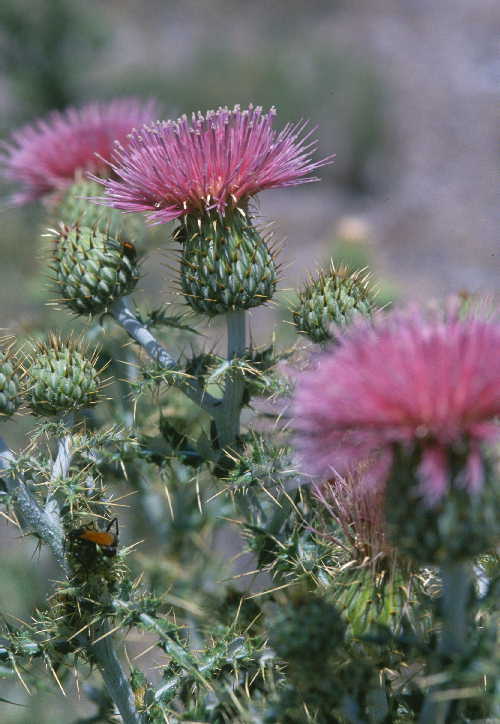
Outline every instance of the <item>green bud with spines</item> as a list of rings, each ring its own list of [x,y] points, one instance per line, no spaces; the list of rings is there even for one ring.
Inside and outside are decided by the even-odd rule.
[[[12,344],[10,344],[3,349],[0,348],[0,417],[5,416],[10,417],[15,413],[21,404],[20,385],[19,363],[12,351]],[[0,340],[0,343],[5,340]]]
[[[35,342],[24,363],[26,395],[29,408],[34,415],[49,416],[95,406],[98,402],[103,384],[99,377],[101,370],[95,369],[99,352],[87,350],[81,340],[71,338],[64,340],[52,332],[45,341]]]
[[[60,296],[60,302],[77,314],[97,314],[105,312],[115,300],[132,292],[140,276],[135,247],[132,243],[127,241],[121,242],[94,228],[75,226],[70,227],[62,225],[54,240],[51,265],[54,285]]]
[[[321,271],[316,277],[311,277],[303,289],[299,292],[298,301],[293,310],[293,319],[299,333],[307,335],[314,343],[323,343],[333,341],[335,337],[331,327],[344,327],[351,323],[356,315],[370,316],[375,308],[374,294],[370,284],[370,276],[365,269],[352,271],[345,266],[335,267],[332,262],[329,270],[325,272]]]
[[[254,227],[248,215],[238,210],[223,217],[216,214],[207,214],[203,216],[185,216],[174,237],[182,244],[181,259],[181,288],[187,302],[195,311],[212,316],[238,310],[243,310],[258,306],[271,299],[275,291],[277,274],[273,251],[269,247],[266,239]]]
[[[142,234],[144,223],[140,214],[129,214],[110,207],[97,205],[90,199],[101,197],[104,189],[100,183],[82,178],[75,181],[66,191],[54,209],[54,216],[58,221],[70,226],[90,227],[115,238],[135,239]]]

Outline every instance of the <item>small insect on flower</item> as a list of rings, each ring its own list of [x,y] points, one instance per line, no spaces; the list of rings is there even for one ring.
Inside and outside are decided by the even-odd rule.
[[[130,261],[135,262],[137,257],[137,251],[135,246],[132,242],[128,241],[121,241],[122,245],[123,253]]]
[[[105,530],[100,530],[95,527],[95,523],[92,522],[69,532],[68,537],[72,543],[80,547],[88,553],[100,551],[105,556],[110,557],[114,557],[117,552],[119,534],[117,517],[115,517],[110,522]]]

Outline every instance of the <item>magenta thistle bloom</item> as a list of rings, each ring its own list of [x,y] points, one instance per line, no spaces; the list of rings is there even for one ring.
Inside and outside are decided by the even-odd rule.
[[[10,141],[2,144],[0,154],[0,166],[4,178],[22,184],[22,189],[11,198],[12,203],[21,204],[37,199],[69,185],[74,181],[76,174],[90,171],[97,175],[108,175],[110,169],[107,163],[111,156],[114,140],[126,145],[128,134],[135,128],[152,121],[157,117],[156,103],[152,101],[144,102],[130,97],[106,102],[93,102],[78,108],[71,107],[62,112],[56,111],[41,119],[14,132]]]
[[[331,161],[332,156],[314,163],[310,157],[317,144],[309,139],[314,129],[306,130],[307,123],[288,124],[280,132],[273,130],[272,125],[275,109],[263,114],[261,107],[250,106],[245,111],[236,105],[232,111],[226,108],[191,115],[191,120],[184,116],[177,120],[158,123],[135,132],[126,148],[118,147],[113,156],[112,168],[114,177],[102,181],[107,194],[99,202],[121,210],[135,212],[148,212],[152,223],[168,222],[187,213],[198,213],[214,208],[223,213],[229,208],[237,206],[244,207],[248,199],[264,189],[284,187],[317,180],[309,175],[317,168]]]
[[[500,429],[494,420],[500,413],[500,323],[477,318],[461,319],[456,315],[432,315],[414,309],[406,313],[394,313],[371,322],[364,321],[356,324],[341,338],[340,345],[323,354],[297,381],[295,404],[297,444],[306,466],[312,473],[331,478],[332,469],[343,474],[369,457],[377,461],[371,468],[372,483],[386,479],[392,460],[393,443],[418,444],[422,452],[419,474],[423,493],[430,504],[440,499],[448,487],[448,454],[451,449],[466,450],[463,484],[473,493],[481,488],[484,474],[480,444],[498,437]]]

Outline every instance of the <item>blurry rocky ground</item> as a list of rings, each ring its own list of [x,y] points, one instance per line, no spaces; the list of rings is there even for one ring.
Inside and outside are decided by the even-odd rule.
[[[157,95],[167,116],[234,103],[278,106],[277,124],[308,117],[318,128],[321,154],[337,153],[336,164],[321,171],[322,183],[261,194],[261,218],[274,220],[277,239],[283,239],[281,293],[273,310],[258,310],[252,314],[252,327],[261,342],[269,333],[269,322],[285,318],[287,291],[332,255],[359,264],[371,262],[387,296],[422,299],[455,291],[498,293],[500,258],[495,182],[498,165],[498,104],[500,7],[497,0],[273,0],[267,3],[232,0],[106,0],[1,0],[0,15],[0,135],[56,107],[119,94]],[[49,312],[43,303],[51,296],[42,277],[41,212],[34,207],[0,212],[0,327],[32,329],[75,322],[66,315]],[[12,551],[3,561],[2,608],[25,618],[34,606],[43,602],[46,579],[51,575],[45,555],[33,575],[32,541],[20,541],[15,529],[2,531],[2,543]],[[156,227],[148,244],[151,251],[142,285],[145,299],[179,303],[172,286],[164,247],[170,228]],[[49,693],[37,710],[37,722],[72,719]],[[8,722],[32,722],[32,712],[7,709]],[[9,440],[20,439],[27,420],[10,423]]]

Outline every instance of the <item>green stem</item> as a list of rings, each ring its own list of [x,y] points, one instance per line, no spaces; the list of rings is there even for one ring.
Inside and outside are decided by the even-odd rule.
[[[440,645],[440,651],[443,655],[451,657],[462,653],[466,645],[467,621],[467,603],[471,581],[469,564],[460,562],[461,563],[447,563],[441,567],[441,575],[443,588],[442,601],[442,612],[443,624]]]
[[[143,724],[144,718],[136,709],[134,694],[117,654],[110,635],[94,644],[89,644],[90,650],[103,678],[108,693],[122,717],[123,724]],[[107,625],[102,628],[103,632],[107,631]]]
[[[110,313],[118,324],[141,346],[151,359],[164,369],[175,371],[177,367],[177,363],[173,357],[156,339],[145,325],[140,322],[130,309],[128,298],[124,297],[115,301],[110,308]],[[216,415],[220,402],[201,389],[197,383],[187,379],[184,375],[180,375],[176,384],[187,396],[211,415]]]
[[[227,378],[224,394],[222,414],[218,417],[218,425],[219,441],[222,448],[234,443],[240,433],[240,419],[241,407],[244,389],[244,382],[238,374],[230,373]],[[245,353],[245,326],[246,322],[244,309],[226,313],[227,327],[227,360],[240,358]]]
[[[28,486],[21,478],[15,478],[7,471],[15,462],[15,457],[0,437],[0,475],[6,490],[12,497],[17,516],[24,533],[34,532],[49,546],[56,559],[66,574],[70,579],[71,571],[64,545],[64,533],[56,500],[44,509],[39,505]],[[109,695],[117,707],[125,724],[143,724],[143,717],[136,711],[134,696],[125,672],[116,653],[111,637],[105,637],[93,645],[87,637],[82,637],[83,645],[90,649],[99,667]],[[69,435],[64,441],[59,451],[60,455],[61,471],[66,475],[71,461],[71,436]],[[107,632],[107,624],[103,624],[100,634]]]
[[[467,602],[470,590],[471,576],[470,565],[466,562],[450,562],[443,563],[440,571],[442,583],[441,610],[442,625],[441,636],[438,651],[444,659],[462,655],[467,645]],[[438,701],[434,697],[438,690],[434,689],[426,697],[419,720],[419,724],[443,724],[446,720],[451,701]]]

